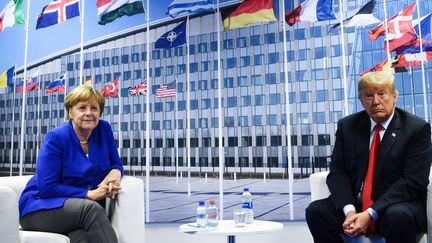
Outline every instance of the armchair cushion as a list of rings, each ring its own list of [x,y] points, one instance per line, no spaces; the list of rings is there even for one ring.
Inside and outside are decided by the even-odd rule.
[[[19,221],[18,200],[28,181],[33,176],[13,176],[11,177],[0,177],[0,206],[0,216],[0,235],[2,235],[2,242],[15,243],[68,243],[70,242],[68,237],[60,234],[34,231],[29,231],[19,230]],[[133,243],[144,242],[144,185],[141,179],[128,176],[122,177],[122,189],[116,200],[108,200],[107,209],[110,214],[113,226],[120,243]]]

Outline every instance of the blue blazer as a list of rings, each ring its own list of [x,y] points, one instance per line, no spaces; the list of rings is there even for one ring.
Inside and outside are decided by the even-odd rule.
[[[38,157],[36,171],[35,175],[29,180],[20,198],[19,203],[20,217],[23,217],[29,213],[45,209],[49,209],[60,208],[68,198],[85,198],[88,190],[95,189],[99,183],[103,180],[110,170],[115,168],[120,169],[123,176],[123,168],[114,139],[112,130],[108,122],[101,120],[91,134],[88,141],[89,149],[87,157],[82,148],[71,122],[67,122],[47,133]]]

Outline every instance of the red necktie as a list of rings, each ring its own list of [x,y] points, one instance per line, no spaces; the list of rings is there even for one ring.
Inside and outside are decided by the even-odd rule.
[[[365,177],[362,195],[362,210],[364,211],[372,205],[374,201],[372,196],[373,190],[374,173],[375,171],[376,160],[380,143],[380,138],[379,131],[383,128],[381,124],[376,124],[374,129],[375,131],[369,153],[369,159],[367,172]],[[376,224],[374,220],[372,220],[366,232],[366,237],[374,233],[376,229]]]

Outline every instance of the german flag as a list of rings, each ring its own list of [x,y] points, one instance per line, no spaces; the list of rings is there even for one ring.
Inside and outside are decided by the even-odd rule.
[[[225,31],[230,29],[234,29],[242,27],[251,24],[261,22],[268,22],[277,20],[274,13],[273,4],[273,0],[246,0],[238,6],[236,6],[222,10],[221,15]]]

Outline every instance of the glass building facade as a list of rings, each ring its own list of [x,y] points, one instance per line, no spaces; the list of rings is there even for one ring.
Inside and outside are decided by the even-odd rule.
[[[345,43],[341,43],[340,33],[328,33],[330,27],[337,21],[326,21],[314,23],[301,22],[292,27],[287,27],[286,37],[287,41],[288,80],[285,79],[282,24],[278,21],[253,25],[221,33],[221,51],[222,81],[218,83],[218,75],[216,18],[214,14],[200,15],[190,18],[190,39],[187,45],[165,49],[155,49],[154,44],[159,37],[179,24],[179,20],[165,19],[152,22],[150,32],[150,69],[146,70],[147,54],[145,26],[139,26],[86,43],[84,50],[84,77],[92,75],[94,88],[100,89],[114,79],[120,79],[121,84],[120,97],[106,98],[106,105],[102,119],[110,121],[126,170],[141,173],[145,168],[146,163],[150,163],[151,173],[171,175],[176,171],[176,162],[180,171],[187,172],[186,125],[190,118],[190,163],[192,174],[218,172],[219,161],[218,140],[218,119],[223,119],[223,141],[226,173],[236,172],[245,177],[256,177],[266,172],[271,177],[287,178],[287,129],[290,129],[292,148],[292,164],[296,175],[306,175],[314,171],[328,169],[337,121],[344,116],[343,53],[342,44],[345,50],[347,77],[348,110],[350,114],[363,109],[357,99],[357,86],[358,74],[387,58],[383,50],[383,38],[373,41],[368,40],[367,33],[372,27],[349,28],[345,30]],[[25,120],[25,171],[32,171],[35,167],[37,153],[46,132],[64,122],[64,93],[45,94],[44,89],[62,73],[66,74],[67,91],[79,85],[80,65],[79,49],[72,48],[29,65],[29,74],[39,70],[41,91],[27,92]],[[19,144],[22,95],[10,88],[0,95],[0,168],[8,172],[12,147],[13,162],[19,161]],[[421,69],[413,68],[405,72],[396,74],[396,83],[399,91],[398,106],[425,118]],[[145,95],[131,96],[127,90],[146,79],[147,71],[150,75],[149,85],[150,107],[146,106]],[[154,91],[161,85],[168,83],[176,79],[177,98],[157,98]],[[145,146],[146,112],[150,112],[151,159],[145,158]],[[387,4],[389,18],[411,2],[389,0]],[[347,0],[344,18],[355,13],[358,8],[367,2]],[[432,0],[420,1],[421,17],[432,11]],[[222,88],[223,117],[218,116],[218,85]],[[374,15],[379,19],[384,20],[382,0],[377,2]],[[190,91],[190,117],[187,117],[186,89]],[[187,47],[189,47],[189,83],[187,79]],[[295,1],[287,4],[287,9],[292,9],[299,4]],[[334,1],[334,10],[339,19],[338,1]],[[286,115],[286,100],[288,100],[291,113]],[[22,68],[18,73],[17,82],[22,81]],[[289,93],[285,93],[285,82],[289,84]],[[428,101],[430,101],[430,89],[427,85]],[[427,79],[432,74],[426,69]],[[287,127],[287,118],[292,126]]]

